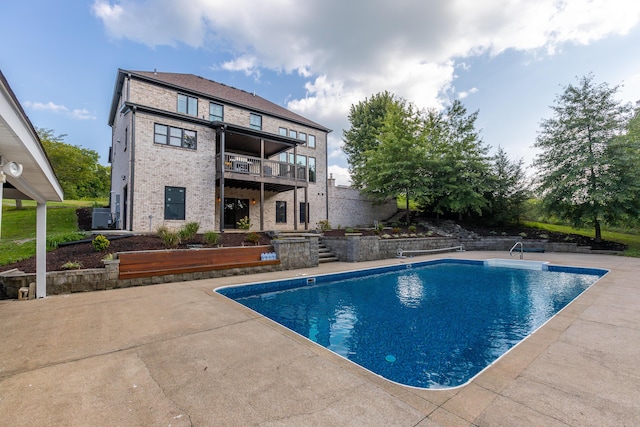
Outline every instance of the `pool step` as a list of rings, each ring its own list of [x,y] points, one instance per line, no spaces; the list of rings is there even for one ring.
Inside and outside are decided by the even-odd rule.
[[[334,255],[330,249],[325,246],[322,242],[319,242],[318,249],[318,260],[321,265],[323,263],[336,262],[340,260]]]

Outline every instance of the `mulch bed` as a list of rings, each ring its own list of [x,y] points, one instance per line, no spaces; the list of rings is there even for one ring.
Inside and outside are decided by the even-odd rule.
[[[104,268],[102,260],[107,253],[153,250],[162,250],[167,248],[159,237],[150,235],[136,235],[119,238],[110,238],[110,244],[107,250],[103,252],[97,252],[90,242],[65,245],[48,252],[46,257],[47,271],[56,271],[63,270],[62,266],[68,262],[79,262],[83,268]],[[225,247],[254,245],[245,241],[246,234],[242,233],[229,232],[220,234],[219,244]],[[15,268],[26,273],[36,273],[36,259],[34,257],[29,259],[8,265],[0,266],[0,272]],[[203,236],[199,235],[193,239],[182,243],[177,249],[187,249],[189,245],[204,244]],[[257,245],[271,245],[271,239],[265,233],[257,233],[260,238]]]

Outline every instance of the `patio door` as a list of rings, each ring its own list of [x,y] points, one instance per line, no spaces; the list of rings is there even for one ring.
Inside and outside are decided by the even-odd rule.
[[[225,198],[224,201],[224,229],[232,229],[237,228],[237,222],[241,219],[245,217],[249,217],[249,199]]]

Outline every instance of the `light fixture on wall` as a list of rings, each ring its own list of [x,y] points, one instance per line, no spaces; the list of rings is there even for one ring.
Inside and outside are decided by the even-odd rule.
[[[121,177],[123,181],[126,180],[126,176],[124,175],[121,176]]]
[[[221,199],[220,197],[217,197],[216,200],[218,203],[222,200]]]
[[[0,156],[0,182],[5,183],[7,175],[11,177],[16,178],[20,177],[23,171],[23,167],[22,164],[13,161],[5,162],[2,156]]]
[[[256,202],[255,198],[252,198],[251,200],[251,204],[254,205],[256,204]]]

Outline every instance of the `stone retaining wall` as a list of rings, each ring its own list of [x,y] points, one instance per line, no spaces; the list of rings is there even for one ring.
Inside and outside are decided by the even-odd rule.
[[[280,265],[270,265],[178,274],[119,280],[119,260],[105,261],[105,268],[47,272],[46,278],[47,284],[47,295],[53,295],[131,287],[174,282],[187,281],[241,275],[314,267],[318,265],[318,238],[314,237],[307,238],[273,240],[272,244],[281,261]],[[30,283],[34,283],[36,279],[36,273],[21,273],[0,277],[0,284],[9,298],[17,298],[19,288],[24,287],[28,288]]]
[[[437,237],[417,238],[395,239],[381,239],[376,236],[364,236],[354,235],[323,237],[322,241],[334,254],[340,261],[347,262],[359,262],[393,258],[397,256],[398,249],[402,249],[406,251],[415,250],[431,250],[456,246],[460,244],[458,239],[452,237],[448,238]]]

